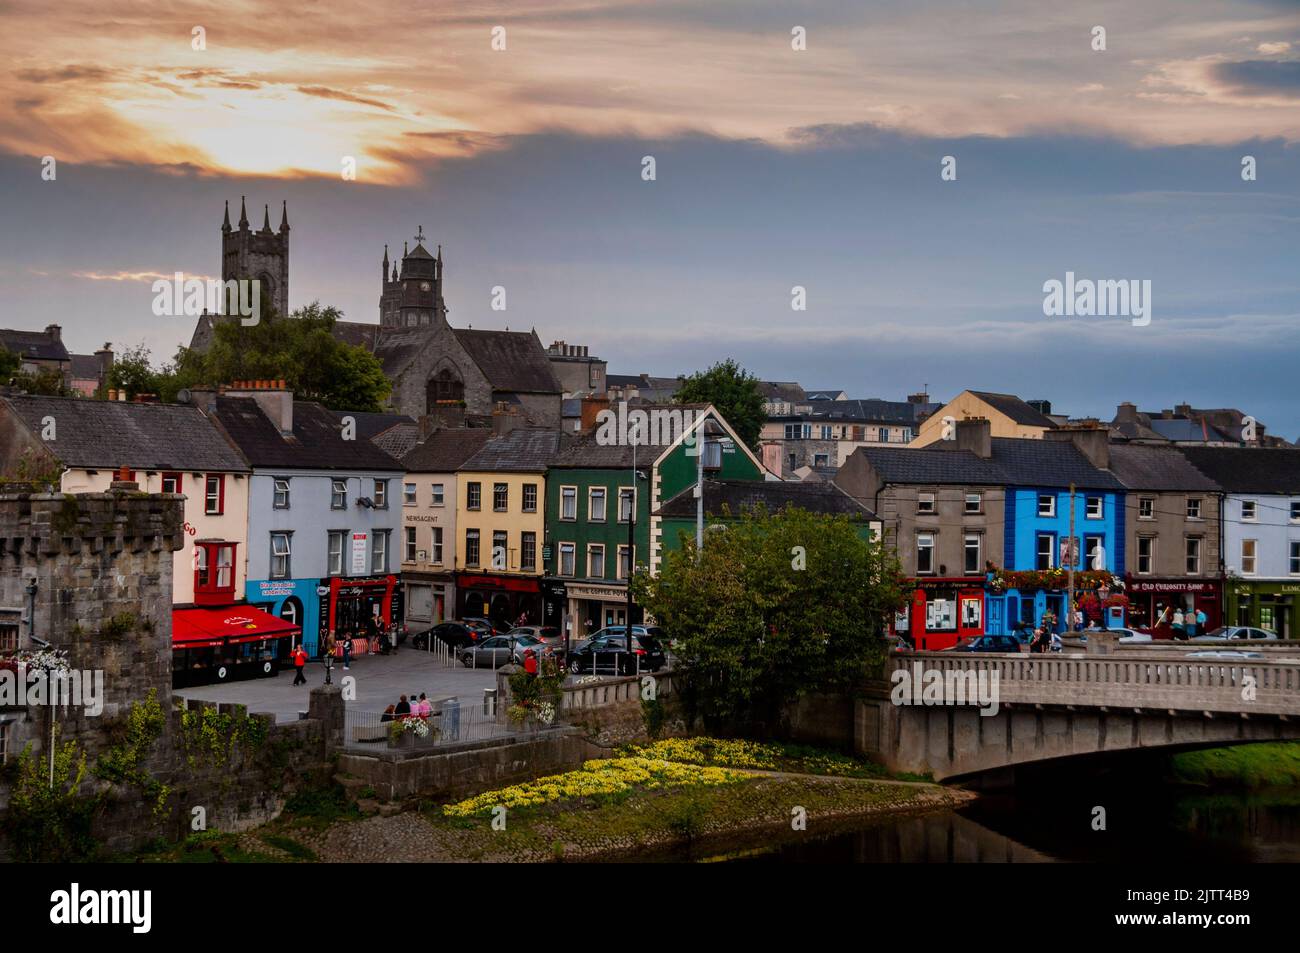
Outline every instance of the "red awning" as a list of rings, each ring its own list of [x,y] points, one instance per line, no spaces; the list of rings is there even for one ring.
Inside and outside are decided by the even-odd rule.
[[[301,627],[252,606],[230,606],[221,608],[200,607],[173,610],[173,648],[218,647],[224,639],[233,642],[259,641],[263,639],[280,637],[298,633]]]

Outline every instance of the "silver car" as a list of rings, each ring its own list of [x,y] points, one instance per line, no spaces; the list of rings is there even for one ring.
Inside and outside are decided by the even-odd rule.
[[[527,635],[514,636],[506,635],[494,635],[462,650],[458,656],[464,666],[473,668],[486,667],[495,669],[509,663],[522,664],[526,650],[533,649],[540,654],[546,651],[546,643]]]
[[[1277,633],[1263,628],[1246,626],[1222,626],[1202,636],[1196,636],[1188,641],[1195,643],[1203,643],[1237,641],[1275,641],[1279,638]]]

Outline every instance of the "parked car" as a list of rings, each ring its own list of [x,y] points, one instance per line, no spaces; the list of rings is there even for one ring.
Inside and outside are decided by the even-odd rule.
[[[449,621],[435,625],[425,632],[415,634],[411,639],[413,647],[417,649],[427,649],[430,636],[442,642],[452,648],[457,649],[474,644],[484,637],[481,632],[468,626],[461,622]]]
[[[500,629],[489,619],[481,617],[464,617],[460,621],[467,626],[476,630],[487,636],[501,634],[503,630]]]
[[[1206,650],[1190,652],[1184,657],[1202,659],[1238,660],[1253,659],[1257,660],[1265,658],[1265,653],[1233,650]]]
[[[546,651],[546,644],[540,640],[527,636],[493,635],[462,650],[459,655],[460,660],[464,666],[473,668],[482,667],[496,668],[508,663],[523,664],[524,653],[530,649],[540,652]]]
[[[984,635],[976,637],[952,647],[951,651],[966,652],[984,652],[1021,653],[1021,643],[1015,635]]]
[[[666,662],[666,655],[660,642],[645,632],[643,627],[633,626],[634,651],[640,662],[632,662],[628,657],[626,637],[622,626],[601,630],[572,649],[567,660],[567,667],[570,672],[576,674],[587,672],[598,674],[620,674],[632,674],[639,669],[654,672],[662,668]]]
[[[564,648],[564,639],[563,634],[559,628],[554,626],[526,625],[512,628],[504,634],[509,637],[518,637],[527,636],[544,643],[552,650],[558,653],[562,653]]]
[[[1274,632],[1262,628],[1245,626],[1221,626],[1202,636],[1193,637],[1189,642],[1194,643],[1236,641],[1278,641],[1278,635]]]

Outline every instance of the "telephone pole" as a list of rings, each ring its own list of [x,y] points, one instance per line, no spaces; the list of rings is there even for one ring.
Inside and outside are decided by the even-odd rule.
[[[1070,496],[1069,539],[1067,550],[1069,558],[1067,570],[1068,582],[1068,598],[1066,608],[1067,619],[1065,629],[1066,634],[1073,632],[1074,607],[1074,564],[1077,557],[1077,548],[1075,542],[1075,484],[1071,483],[1069,488]]]

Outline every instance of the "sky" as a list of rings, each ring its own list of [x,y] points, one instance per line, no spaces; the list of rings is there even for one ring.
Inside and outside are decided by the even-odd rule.
[[[320,300],[355,320],[378,322],[380,258],[422,232],[444,250],[446,299],[453,325],[536,330],[542,340],[586,345],[617,373],[680,374],[732,357],[761,377],[894,400],[924,388],[941,400],[970,387],[1050,400],[1056,412],[1110,418],[1121,400],[1157,410],[1179,404],[1238,407],[1293,441],[1300,428],[1300,3],[1290,0],[1067,2],[546,0],[421,4],[235,0],[218,4],[0,0],[0,288],[0,327],[60,325],[71,351],[144,344],[161,360],[190,338],[194,320],[152,313],[157,276],[219,276],[223,202],[246,200],[255,227],[286,200],[291,228],[290,307]],[[1151,317],[1044,315],[1044,283],[1076,279],[1151,281]],[[496,286],[506,289],[506,311],[491,309]]]

